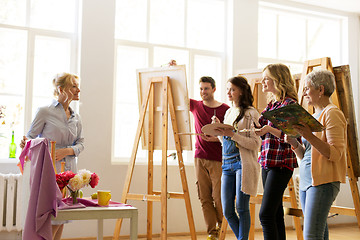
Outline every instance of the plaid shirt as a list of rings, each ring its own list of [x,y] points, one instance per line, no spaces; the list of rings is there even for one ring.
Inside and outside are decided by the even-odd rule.
[[[258,161],[263,168],[281,167],[285,167],[291,170],[298,167],[297,160],[295,153],[291,150],[291,145],[284,141],[284,134],[282,131],[280,138],[277,137],[269,133],[267,133],[260,138],[262,138],[261,153]],[[263,112],[264,112],[279,108],[287,105],[296,103],[296,101],[290,98],[286,98],[283,102],[276,101],[274,102],[270,102]],[[271,122],[262,116],[258,119],[261,126],[268,125],[274,128],[276,128]]]

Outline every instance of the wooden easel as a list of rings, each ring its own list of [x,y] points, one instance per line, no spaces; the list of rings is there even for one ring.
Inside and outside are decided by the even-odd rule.
[[[147,239],[152,239],[152,225],[153,201],[161,202],[161,240],[167,239],[167,199],[173,198],[184,199],[186,208],[190,232],[192,240],[196,240],[196,235],[192,211],[186,175],[182,155],[182,148],[178,132],[178,128],[170,82],[168,77],[152,77],[149,82],[146,93],[142,102],[139,120],[133,148],[128,169],[122,196],[121,202],[125,204],[127,200],[147,200]],[[129,193],[130,186],[134,168],[137,151],[148,105],[149,105],[149,116],[148,159],[148,181],[147,194],[141,194]],[[161,191],[153,191],[153,163],[154,141],[154,94],[155,84],[162,84],[162,159],[161,182]],[[183,193],[168,192],[167,187],[167,160],[168,138],[168,115],[170,109],[170,115],[178,160],[179,168],[183,191]],[[119,239],[120,229],[121,229],[122,219],[118,219],[115,227],[113,239],[115,240]]]
[[[341,215],[356,216],[358,225],[360,228],[360,201],[359,190],[357,184],[357,180],[359,176],[359,170],[354,168],[355,164],[359,164],[357,132],[355,119],[351,85],[350,79],[349,66],[341,66],[334,69],[332,67],[330,57],[325,57],[319,59],[309,60],[305,62],[302,76],[300,81],[298,95],[299,93],[299,103],[304,106],[302,94],[305,83],[305,76],[312,71],[314,67],[321,67],[322,69],[326,69],[334,73],[336,81],[336,94],[332,94],[331,99],[332,103],[333,103],[342,110],[348,122],[347,137],[348,146],[347,149],[347,172],[349,181],[354,204],[354,208],[350,208],[337,206],[332,206],[330,210],[331,213],[336,213]],[[312,108],[308,108],[310,113],[314,112]]]

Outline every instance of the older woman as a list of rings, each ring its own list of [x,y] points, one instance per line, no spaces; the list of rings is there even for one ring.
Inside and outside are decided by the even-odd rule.
[[[325,127],[325,131],[312,133],[309,126],[296,126],[295,129],[302,135],[303,145],[293,138],[287,138],[287,141],[292,145],[297,156],[301,159],[300,170],[300,195],[301,205],[304,216],[304,237],[306,240],[313,239],[329,239],[327,224],[327,218],[330,208],[338,193],[340,188],[340,182],[345,182],[346,166],[346,132],[347,122],[341,110],[331,103],[330,98],[335,89],[335,77],[330,71],[324,70],[316,70],[307,75],[305,80],[304,97],[315,109],[314,117]]]
[[[54,96],[55,98],[51,104],[43,107],[39,108],[26,136],[24,136],[19,146],[23,148],[27,139],[33,139],[38,137],[42,137],[51,140],[56,141],[56,149],[55,153],[56,163],[56,168],[57,172],[61,172],[61,162],[65,162],[65,171],[77,172],[77,156],[84,150],[84,138],[82,132],[82,124],[80,116],[70,106],[71,101],[79,101],[80,88],[79,87],[79,77],[76,75],[68,73],[57,74],[53,80],[54,90]],[[53,240],[60,240],[62,234],[64,222],[52,221]]]

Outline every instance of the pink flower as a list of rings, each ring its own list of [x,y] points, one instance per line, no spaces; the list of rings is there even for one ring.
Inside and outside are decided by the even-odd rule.
[[[56,181],[60,189],[61,190],[68,185],[70,179],[74,177],[75,175],[74,173],[70,171],[65,171],[67,172],[61,172],[63,173],[56,174]]]
[[[90,185],[93,189],[96,185],[97,186],[99,180],[99,176],[95,173],[92,173],[90,180],[89,186]]]

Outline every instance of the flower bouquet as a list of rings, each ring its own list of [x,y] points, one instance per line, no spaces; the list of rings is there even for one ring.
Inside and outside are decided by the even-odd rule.
[[[56,174],[56,181],[61,191],[66,187],[69,190],[71,198],[72,198],[73,204],[77,204],[77,197],[79,196],[80,190],[80,189],[89,185],[93,188],[98,185],[99,177],[96,173],[92,173],[88,170],[84,169],[81,170],[79,170],[77,174],[74,173],[70,171],[66,171],[61,173]]]

